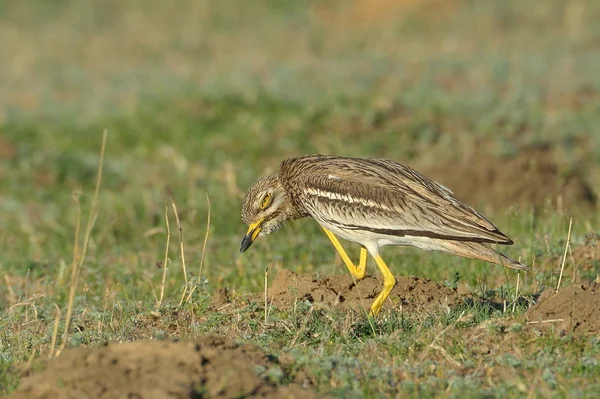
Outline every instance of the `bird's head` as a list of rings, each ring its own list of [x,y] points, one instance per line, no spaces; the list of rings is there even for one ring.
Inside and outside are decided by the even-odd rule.
[[[241,216],[244,223],[248,225],[248,229],[241,243],[240,252],[243,252],[250,247],[257,237],[266,235],[278,230],[286,220],[288,220],[293,212],[293,207],[285,191],[278,178],[278,175],[270,175],[260,179],[249,188],[245,196],[242,208]]]

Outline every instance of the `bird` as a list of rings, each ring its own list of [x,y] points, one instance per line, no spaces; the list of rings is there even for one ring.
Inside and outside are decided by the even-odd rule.
[[[248,188],[242,203],[241,219],[248,228],[241,242],[240,253],[245,252],[257,238],[276,232],[288,221],[311,217],[320,225],[354,278],[361,281],[366,275],[366,266],[368,255],[372,257],[383,277],[382,289],[371,305],[369,315],[377,316],[397,281],[379,252],[386,246],[408,246],[430,251],[441,251],[464,257],[477,259],[518,270],[528,270],[528,266],[505,255],[491,247],[490,244],[512,245],[514,242],[491,222],[471,207],[460,201],[450,189],[426,177],[410,167],[389,159],[312,154],[282,160],[277,172],[260,178]],[[361,245],[358,264],[352,261],[337,237]]]

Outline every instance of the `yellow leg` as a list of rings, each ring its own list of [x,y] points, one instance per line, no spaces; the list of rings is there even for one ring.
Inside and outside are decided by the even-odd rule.
[[[350,272],[356,279],[360,280],[364,278],[366,274],[366,270],[367,252],[366,248],[361,246],[359,265],[357,266],[353,263],[341,245],[339,241],[335,235],[327,229],[323,228],[323,229],[340,255],[347,267]]]
[[[384,302],[386,300],[396,283],[395,277],[392,274],[386,264],[378,254],[374,259],[382,274],[384,279],[383,284],[383,289],[374,301],[371,307],[370,315],[374,316],[379,313]]]

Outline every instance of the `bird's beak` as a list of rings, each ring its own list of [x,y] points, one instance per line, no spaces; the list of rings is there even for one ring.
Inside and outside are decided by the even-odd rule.
[[[250,224],[246,234],[242,240],[240,250],[241,253],[245,252],[252,244],[259,234],[262,228],[261,225],[264,219],[259,219],[256,223]]]

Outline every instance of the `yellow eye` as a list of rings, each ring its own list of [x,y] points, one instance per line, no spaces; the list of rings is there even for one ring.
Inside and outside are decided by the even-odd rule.
[[[262,210],[266,209],[270,204],[271,202],[271,196],[270,194],[266,194],[263,198],[260,208]]]

